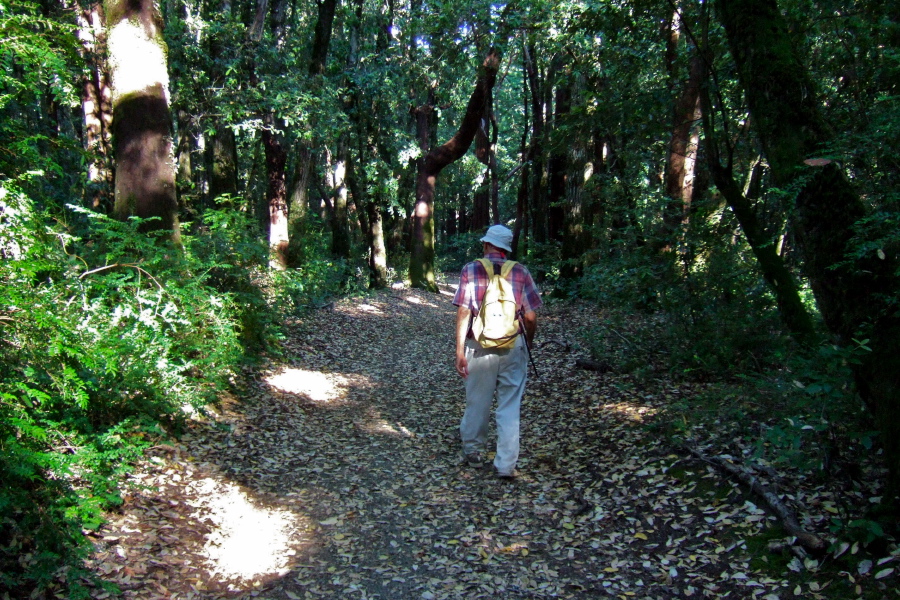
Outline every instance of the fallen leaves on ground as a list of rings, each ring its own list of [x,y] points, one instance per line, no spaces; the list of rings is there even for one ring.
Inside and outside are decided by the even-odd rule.
[[[798,592],[786,578],[773,578],[753,570],[746,541],[774,521],[762,508],[706,465],[690,462],[676,473],[671,467],[682,460],[646,427],[669,399],[691,393],[691,386],[662,383],[652,390],[624,376],[576,369],[575,360],[587,357],[577,340],[596,318],[596,309],[572,303],[548,305],[540,316],[538,340],[557,340],[534,351],[540,378],[531,377],[523,405],[520,478],[511,483],[496,479],[490,469],[476,470],[460,464],[457,427],[465,404],[462,384],[453,367],[455,310],[450,301],[452,290],[443,285],[441,295],[399,288],[343,300],[288,325],[283,355],[249,374],[239,398],[227,397],[207,419],[193,421],[177,445],[159,447],[132,477],[132,490],[120,512],[95,534],[97,549],[89,564],[103,579],[119,586],[126,598],[425,598],[758,598],[814,597],[831,583],[817,580]],[[895,566],[886,563],[858,575],[892,581]],[[111,593],[96,588],[93,598],[109,597]]]

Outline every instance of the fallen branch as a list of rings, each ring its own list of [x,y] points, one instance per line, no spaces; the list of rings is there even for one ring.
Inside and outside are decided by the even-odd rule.
[[[541,349],[548,345],[553,344],[559,345],[564,352],[569,352],[571,349],[570,345],[566,342],[562,342],[557,340],[551,340],[547,340],[537,345],[534,349]]]
[[[740,465],[719,457],[708,457],[695,448],[687,447],[686,449],[694,456],[734,476],[742,483],[749,487],[751,491],[760,496],[781,521],[782,525],[788,533],[796,538],[800,545],[811,553],[817,555],[822,555],[827,551],[828,543],[820,537],[816,535],[803,530],[794,512],[782,502],[778,495],[765,486],[756,476]]]
[[[599,372],[600,373],[606,373],[612,370],[611,366],[607,363],[584,359],[577,359],[575,363],[576,367],[586,370]]]

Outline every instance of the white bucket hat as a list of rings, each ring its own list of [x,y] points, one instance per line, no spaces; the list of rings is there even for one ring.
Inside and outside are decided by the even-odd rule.
[[[489,243],[498,248],[511,253],[511,246],[513,238],[513,234],[511,230],[502,225],[494,225],[489,228],[485,236],[479,241]]]

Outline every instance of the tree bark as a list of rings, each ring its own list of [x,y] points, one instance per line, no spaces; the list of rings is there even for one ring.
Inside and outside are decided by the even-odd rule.
[[[116,164],[114,216],[123,220],[131,216],[160,219],[145,225],[144,230],[161,229],[171,231],[170,239],[180,246],[180,237],[175,184],[175,175],[166,55],[162,20],[153,0],[107,0],[105,5],[108,27],[109,61],[112,85],[113,135]]]
[[[523,45],[525,68],[531,94],[532,133],[528,159],[531,174],[530,199],[531,219],[531,234],[535,242],[542,243],[547,242],[547,209],[544,194],[545,185],[544,178],[544,157],[543,153],[544,131],[544,105],[541,93],[542,87],[535,57],[536,51],[534,43]]]
[[[318,0],[318,12],[311,49],[311,54],[310,67],[309,71],[311,75],[322,75],[325,71],[327,56],[329,49],[337,3],[337,0]]]
[[[788,24],[774,0],[718,0],[719,13],[758,134],[771,169],[773,183],[781,189],[798,189],[790,221],[806,273],[825,323],[846,348],[856,348],[855,339],[869,339],[870,352],[858,351],[859,364],[853,366],[857,385],[882,434],[886,464],[890,472],[888,498],[900,492],[900,374],[900,314],[888,305],[899,289],[896,248],[883,248],[878,255],[874,249],[853,260],[855,226],[866,214],[865,207],[838,165],[824,160],[807,163],[832,137],[820,112],[815,90],[806,68],[792,44]]]
[[[557,242],[562,242],[564,237],[566,216],[567,190],[567,176],[569,165],[568,147],[562,148],[557,146],[552,150],[547,169],[548,173],[548,239]],[[561,68],[562,81],[557,84],[555,94],[555,103],[552,128],[559,129],[571,109],[571,68]],[[547,135],[552,138],[552,133]]]
[[[369,231],[369,242],[370,250],[369,257],[370,279],[370,287],[377,289],[384,288],[388,286],[387,255],[384,238],[382,212],[377,199],[367,203]]]
[[[207,141],[207,147],[209,170],[209,191],[210,199],[214,201],[218,197],[225,195],[235,196],[238,192],[237,167],[237,147],[234,132],[229,126],[219,126],[211,137]]]
[[[527,160],[529,150],[528,146],[529,112],[528,93],[529,87],[528,78],[523,76],[523,99],[524,105],[522,113],[524,121],[522,131],[522,137],[520,145],[520,158],[522,162],[519,188],[517,193],[516,212],[516,219],[513,231],[512,251],[509,257],[513,260],[517,260],[520,241],[524,241],[522,255],[527,254],[527,235],[522,234],[527,231],[528,207],[530,172]],[[527,70],[525,58],[523,54],[523,72]]]
[[[332,235],[331,253],[334,258],[348,259],[350,254],[350,239],[348,219],[348,203],[346,178],[347,174],[347,152],[346,143],[339,141],[338,155],[334,163],[328,166],[329,170],[328,180],[334,208],[332,223]]]
[[[288,215],[287,194],[285,178],[285,169],[287,156],[278,127],[281,125],[271,112],[267,112],[264,116],[265,127],[262,131],[262,140],[265,152],[266,174],[266,199],[268,208],[269,226],[270,266],[279,269],[287,269],[289,240],[288,231]]]
[[[462,157],[471,145],[478,128],[483,106],[493,88],[500,62],[500,52],[493,48],[484,60],[472,95],[469,100],[464,118],[457,132],[448,142],[431,150],[426,156],[418,175],[416,190],[416,201],[414,209],[414,227],[413,246],[410,263],[410,276],[412,286],[437,292],[434,274],[434,233],[433,202],[436,178],[445,167]]]
[[[669,142],[664,179],[664,190],[667,201],[662,213],[662,227],[654,246],[656,251],[668,252],[674,250],[682,237],[682,230],[686,226],[690,205],[690,191],[687,184],[691,181],[693,174],[688,168],[693,164],[689,161],[691,133],[699,118],[699,94],[704,65],[698,53],[691,57],[688,78],[673,109],[673,123]]]
[[[113,155],[111,135],[112,113],[110,80],[106,62],[104,58],[106,54],[106,38],[103,26],[104,17],[101,3],[97,2],[86,6],[81,10],[78,20],[78,33],[86,66],[86,74],[82,84],[82,106],[84,123],[83,132],[83,145],[89,154],[88,179],[91,185],[87,189],[87,200],[92,209],[104,212],[110,211],[115,203],[111,193],[114,182],[114,169],[111,159]]]
[[[722,165],[719,151],[720,143],[712,122],[712,107],[708,93],[704,91],[701,97],[703,106],[702,115],[704,131],[707,139],[706,150],[708,168],[713,181],[736,217],[756,259],[762,275],[773,291],[782,321],[787,329],[802,345],[813,345],[816,340],[814,325],[799,295],[799,286],[778,252],[774,241],[758,218],[752,204],[734,179],[731,165]]]

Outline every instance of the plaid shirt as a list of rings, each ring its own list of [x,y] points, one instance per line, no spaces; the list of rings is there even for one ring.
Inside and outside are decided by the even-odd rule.
[[[477,314],[482,299],[489,283],[490,277],[479,261],[473,261],[464,266],[461,273],[459,286],[453,300],[454,305],[469,308],[473,314]],[[507,276],[512,286],[519,313],[534,311],[542,306],[542,300],[530,273],[524,265],[518,262]],[[502,265],[505,260],[503,254],[492,252],[483,256],[493,263]]]

